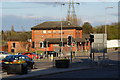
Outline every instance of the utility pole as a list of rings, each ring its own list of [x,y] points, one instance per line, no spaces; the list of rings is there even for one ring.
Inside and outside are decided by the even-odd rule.
[[[14,32],[15,32],[14,27],[12,24],[11,31]]]

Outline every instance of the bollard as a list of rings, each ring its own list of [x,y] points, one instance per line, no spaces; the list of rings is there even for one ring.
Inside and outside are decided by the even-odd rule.
[[[27,74],[28,72],[27,64],[25,63],[23,64],[7,64],[7,74]]]

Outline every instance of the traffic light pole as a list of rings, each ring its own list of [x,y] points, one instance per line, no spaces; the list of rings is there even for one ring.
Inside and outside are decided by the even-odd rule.
[[[70,61],[72,64],[72,36],[70,34],[67,38],[67,44],[70,48]]]
[[[70,57],[70,61],[72,64],[72,44],[70,47],[70,55],[71,53]]]
[[[92,43],[90,41],[90,59],[92,59]]]
[[[94,54],[92,50],[92,42],[94,42],[94,35],[90,34],[90,40],[89,38],[90,44],[90,59],[94,60]]]

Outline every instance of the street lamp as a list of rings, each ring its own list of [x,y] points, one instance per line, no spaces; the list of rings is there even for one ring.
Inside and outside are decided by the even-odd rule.
[[[109,8],[113,8],[113,7],[107,7],[105,8],[105,31],[103,35],[103,60],[105,60],[105,40],[107,40],[107,9],[109,9]],[[105,38],[106,37],[106,39]],[[106,43],[107,44],[107,42]],[[106,36],[105,35],[106,35]],[[106,46],[107,47],[107,46]]]
[[[107,9],[114,8],[112,7],[106,7],[105,10],[105,34],[107,34]]]
[[[62,43],[62,45],[60,45],[60,51],[59,55],[60,53],[60,57],[62,55],[62,51],[63,43],[63,37],[62,32],[63,34],[62,29],[63,29],[62,16],[62,6],[66,4],[61,4],[61,25],[60,38],[60,44]]]

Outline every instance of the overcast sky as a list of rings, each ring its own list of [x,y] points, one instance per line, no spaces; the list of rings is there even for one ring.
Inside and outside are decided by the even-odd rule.
[[[2,1],[0,4],[0,22],[3,30],[10,30],[12,25],[14,25],[16,31],[21,31],[25,30],[26,31],[30,31],[32,27],[43,22],[48,21],[59,21],[67,16],[68,6],[67,2],[70,0],[2,0]],[[75,2],[79,2],[80,4],[81,5],[74,4],[77,17],[82,20],[82,24],[81,25],[85,22],[87,22],[91,23],[93,27],[100,26],[98,25],[110,24],[116,22],[118,22],[118,0],[84,0],[74,0]],[[62,4],[58,2],[63,2],[67,4],[63,6],[60,5]],[[105,8],[107,7],[114,7],[112,8]],[[106,15],[105,13],[106,11]]]

